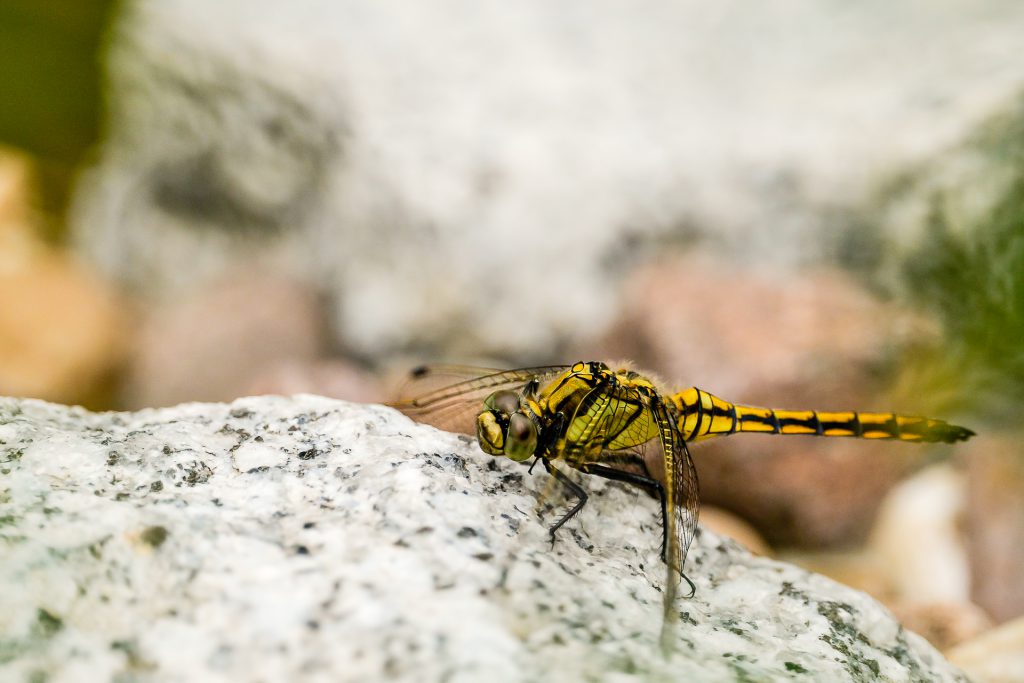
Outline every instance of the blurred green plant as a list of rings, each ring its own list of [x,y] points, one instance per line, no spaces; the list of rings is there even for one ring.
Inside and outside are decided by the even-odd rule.
[[[44,209],[59,215],[64,209],[74,168],[98,138],[101,107],[101,54],[109,20],[120,3],[116,0],[1,0],[0,5],[0,110],[0,142],[24,150],[39,159]]]
[[[934,199],[928,226],[929,237],[904,264],[904,277],[914,304],[935,313],[945,330],[945,345],[916,356],[911,363],[916,380],[926,379],[921,385],[939,393],[951,410],[976,413],[999,424],[1019,425],[1024,414],[1024,163],[1017,177],[986,214],[972,226],[956,226],[942,206],[941,196]]]

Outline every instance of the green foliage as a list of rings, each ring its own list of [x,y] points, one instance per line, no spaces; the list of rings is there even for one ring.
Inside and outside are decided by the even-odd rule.
[[[0,143],[20,148],[39,158],[51,204],[59,210],[74,166],[98,137],[101,106],[101,77],[100,58],[108,19],[115,9],[116,0],[3,0],[0,5]]]
[[[3,46],[0,73],[0,89],[4,94],[4,105],[0,110],[0,139],[45,158],[74,161],[97,136],[100,84],[98,54],[110,0],[5,0],[0,6],[0,42]]]
[[[918,359],[956,384],[957,408],[975,411],[1001,421],[1018,422],[1024,410],[1024,175],[1023,171],[994,207],[974,226],[954,226],[938,200],[934,203],[929,226],[929,239],[906,263],[904,273],[912,296],[918,305],[932,310],[942,322],[946,335],[946,346]]]

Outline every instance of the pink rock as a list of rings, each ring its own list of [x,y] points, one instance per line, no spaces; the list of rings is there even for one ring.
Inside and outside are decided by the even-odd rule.
[[[726,536],[734,540],[749,551],[757,555],[768,556],[773,555],[771,549],[765,541],[749,523],[734,514],[711,505],[706,505],[701,508],[700,521],[702,526],[721,536]]]
[[[813,437],[776,437],[757,435],[743,435],[715,443],[699,444],[692,449],[699,474],[703,501],[731,510],[750,522],[774,545],[792,545],[806,547],[831,547],[851,545],[865,539],[883,496],[899,479],[921,463],[922,453],[911,445],[845,440],[826,440]]]
[[[256,378],[270,368],[286,362],[311,362],[320,357],[327,345],[326,327],[315,291],[307,286],[252,266],[248,271],[236,271],[216,284],[195,292],[187,298],[167,303],[149,313],[143,322],[127,392],[129,407],[170,405],[187,401],[227,401],[249,392]]]
[[[312,362],[294,361],[281,363],[256,376],[247,393],[254,395],[271,394],[293,395],[303,393],[316,394],[356,402],[384,402],[392,397],[377,377],[342,359],[328,359]]]
[[[936,331],[928,321],[875,298],[853,279],[840,271],[821,269],[803,274],[767,272],[741,268],[703,254],[678,257],[640,269],[626,285],[621,318],[604,343],[608,353],[633,359],[639,366],[660,371],[665,380],[677,386],[699,386],[730,400],[759,401],[786,400],[794,392],[805,392],[822,401],[847,398],[849,381],[861,388],[894,345]]]
[[[961,669],[974,681],[989,683],[1019,683],[1024,677],[1024,617],[1000,625],[956,646],[944,653],[950,662]]]
[[[994,436],[981,435],[971,442],[963,457],[968,469],[966,534],[972,581],[972,595],[975,601],[989,612],[998,623],[1024,615],[1024,445],[1024,433],[1019,430]]]
[[[933,646],[942,651],[981,635],[992,627],[992,619],[979,607],[969,602],[943,602],[939,603],[925,602],[902,602],[888,605],[902,625],[927,639]]]

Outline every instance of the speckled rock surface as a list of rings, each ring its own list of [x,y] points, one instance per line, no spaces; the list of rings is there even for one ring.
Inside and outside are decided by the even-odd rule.
[[[35,401],[0,401],[0,680],[274,681],[470,680],[674,680],[953,681],[966,680],[919,637],[902,629],[882,607],[862,594],[785,564],[754,557],[706,532],[696,543],[687,566],[697,585],[696,598],[680,601],[675,652],[666,658],[658,649],[664,569],[658,558],[659,522],[653,501],[621,486],[588,480],[592,502],[550,547],[536,501],[544,477],[526,477],[525,467],[488,458],[469,440],[415,424],[389,409],[308,397],[243,399],[230,405],[196,404],[135,413],[96,414]]]

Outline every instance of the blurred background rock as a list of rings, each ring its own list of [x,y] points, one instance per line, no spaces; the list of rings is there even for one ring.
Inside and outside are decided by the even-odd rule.
[[[698,385],[733,400],[779,407],[916,411],[963,422],[981,435],[958,448],[749,436],[695,448],[705,501],[718,507],[713,517],[760,552],[783,553],[872,592],[943,648],[1024,614],[1024,448],[1020,435],[1024,397],[1024,64],[1018,53],[1024,6],[1010,0],[766,5],[653,1],[627,6],[609,2],[325,2],[7,0],[0,10],[0,269],[0,392],[104,408],[133,408],[264,392],[315,392],[358,401],[388,397],[386,377],[415,362],[455,360],[514,365],[626,356],[675,386]]]

